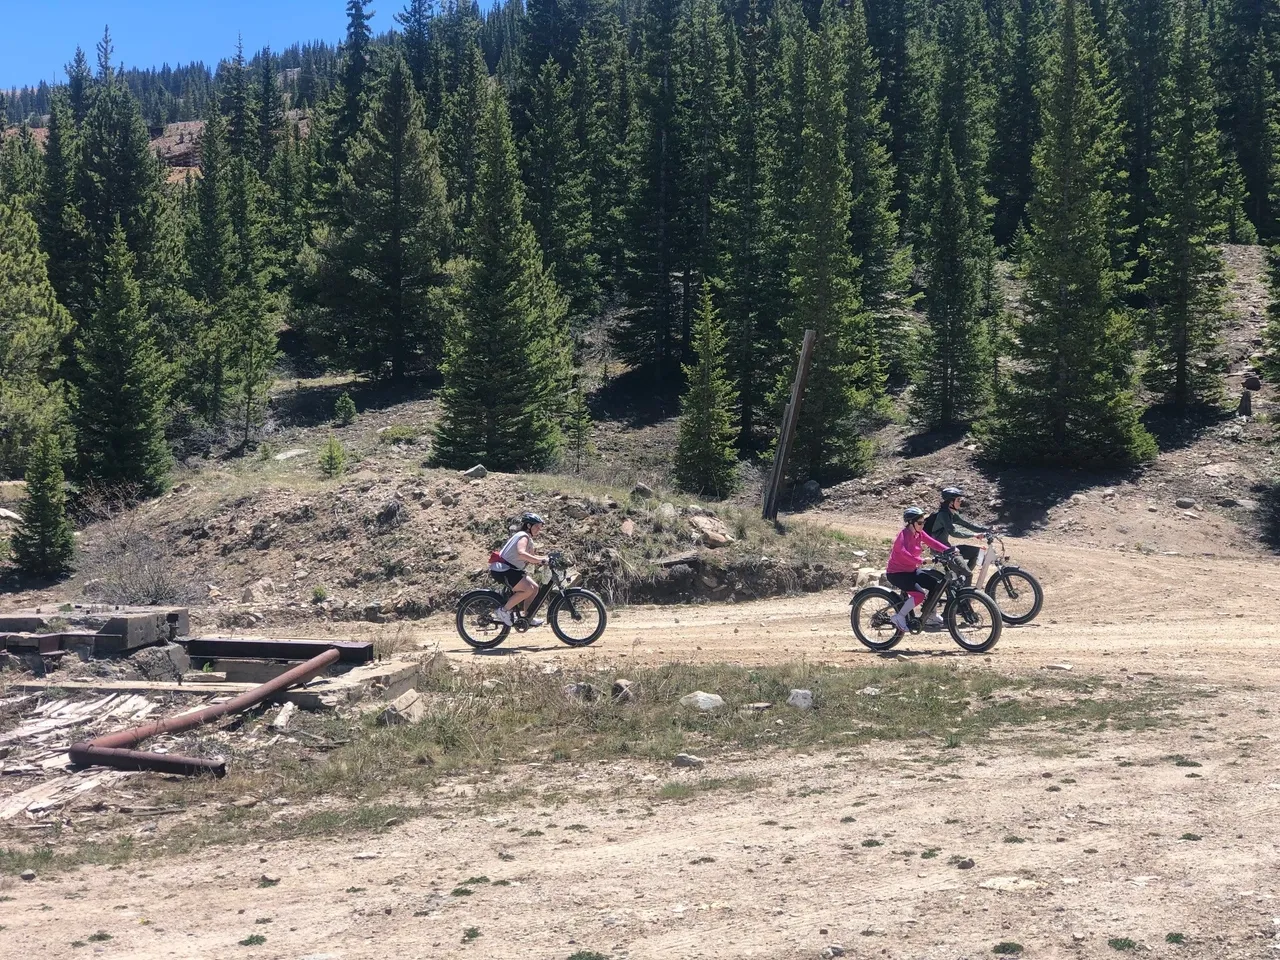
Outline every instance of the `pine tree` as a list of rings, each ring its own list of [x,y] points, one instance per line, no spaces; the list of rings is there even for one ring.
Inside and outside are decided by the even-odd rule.
[[[29,126],[24,122],[14,135],[4,137],[0,144],[0,196],[18,199],[34,213],[42,191],[43,165],[39,147]]]
[[[1272,247],[1266,252],[1267,280],[1270,302],[1267,308],[1267,324],[1264,331],[1264,342],[1266,349],[1261,362],[1261,371],[1273,382],[1280,380],[1280,247]]]
[[[1016,327],[1016,367],[992,421],[992,453],[1000,459],[1090,465],[1134,463],[1154,457],[1155,443],[1141,426],[1131,393],[1133,328],[1121,305],[1123,277],[1115,262],[1112,240],[1125,213],[1108,187],[1118,158],[1115,109],[1105,95],[1109,83],[1082,0],[1064,0],[1056,46],[1042,91],[1041,110],[1044,132],[1034,156],[1035,183],[1024,257],[1026,318]]]
[[[1214,186],[1222,181],[1221,147],[1216,125],[1202,11],[1198,0],[1183,0],[1169,77],[1158,116],[1156,164],[1151,176],[1154,212],[1145,253],[1151,268],[1146,290],[1151,305],[1151,348],[1144,373],[1144,383],[1182,415],[1197,401],[1211,400],[1221,392],[1221,375],[1227,369],[1221,334],[1226,319],[1224,307],[1225,265],[1214,238],[1223,232],[1222,203]]]
[[[66,514],[62,448],[56,432],[46,429],[41,432],[32,447],[26,469],[27,495],[21,506],[21,524],[12,539],[13,556],[19,570],[29,576],[41,578],[59,578],[70,572],[74,552],[72,530]]]
[[[1249,55],[1247,79],[1248,84],[1237,107],[1237,119],[1240,126],[1236,133],[1239,157],[1247,194],[1246,210],[1260,237],[1265,241],[1277,236],[1280,213],[1280,98],[1269,62],[1269,53],[1264,36],[1260,32]]]
[[[600,298],[598,285],[599,259],[592,249],[590,202],[585,158],[575,136],[569,81],[560,79],[560,68],[550,59],[542,66],[531,94],[524,153],[524,167],[527,192],[527,214],[561,290],[568,296],[570,323],[576,328],[593,314]]]
[[[266,179],[275,158],[281,132],[284,126],[284,105],[282,93],[275,67],[275,62],[269,46],[260,53],[261,59],[257,98],[257,141],[256,158],[258,174]]]
[[[724,326],[713,306],[709,284],[704,284],[701,289],[700,301],[693,328],[693,347],[697,361],[684,367],[687,389],[681,399],[681,410],[674,468],[676,481],[681,488],[692,493],[725,497],[735,489],[737,464],[733,410],[737,399],[726,370],[727,337]]]
[[[727,362],[739,400],[738,447],[746,453],[755,449],[757,429],[764,425],[765,405],[770,381],[777,377],[777,359],[781,348],[779,317],[787,310],[786,259],[778,215],[775,179],[779,171],[774,108],[769,81],[773,62],[767,44],[768,37],[757,2],[750,0],[741,42],[740,74],[729,128],[734,136],[724,214],[728,253],[722,304],[730,346]]]
[[[600,38],[584,37],[577,48],[572,77],[572,104],[574,112],[574,135],[584,163],[585,183],[590,209],[591,254],[598,265],[597,283],[612,290],[622,270],[625,242],[624,238],[628,167],[624,149],[633,108],[630,90],[625,46],[616,29]]]
[[[1135,249],[1140,250],[1146,241],[1149,222],[1157,214],[1149,173],[1156,164],[1156,157],[1161,90],[1170,68],[1173,4],[1168,0],[1118,0],[1116,5],[1117,41],[1120,50],[1117,75],[1126,161],[1130,220],[1135,229],[1133,239]],[[1136,279],[1143,280],[1149,267],[1140,253]]]
[[[839,48],[833,30],[823,29],[812,42],[806,79],[807,102],[803,144],[798,230],[791,262],[793,310],[786,323],[787,356],[798,356],[805,329],[814,329],[816,340],[806,391],[801,408],[790,465],[794,476],[822,480],[864,468],[869,450],[858,434],[858,417],[882,397],[883,381],[872,318],[863,310],[855,277],[856,264],[848,246],[852,200],[843,147],[845,124],[844,92],[839,81]],[[790,388],[789,376],[779,380],[774,399],[779,407]]]
[[[994,133],[990,161],[990,192],[995,202],[993,230],[995,242],[1004,248],[1011,245],[1020,227],[1025,226],[1025,213],[1032,191],[1032,158],[1034,146],[1040,135],[1039,109],[1036,91],[1042,69],[1043,51],[1042,35],[1043,27],[1037,0],[1013,0],[1013,10],[1006,13],[999,47],[996,54],[997,78],[993,123]]]
[[[442,325],[437,300],[446,281],[444,262],[449,230],[444,181],[434,139],[426,129],[423,109],[404,59],[393,53],[386,74],[376,81],[371,109],[360,134],[352,141],[349,160],[339,182],[340,214],[320,252],[323,258],[321,303],[325,309],[322,330],[331,353],[355,369],[376,376],[405,377],[412,370],[434,366],[441,354]]]
[[[201,317],[189,350],[184,354],[181,375],[182,388],[196,415],[212,426],[220,426],[224,420],[230,387],[228,304],[236,285],[236,246],[231,217],[230,185],[232,173],[225,121],[216,107],[211,107],[201,142],[201,178],[196,188],[196,219],[188,243],[191,259],[199,268],[191,272],[191,292],[202,304]]]
[[[672,276],[684,260],[678,217],[681,208],[679,140],[676,126],[677,94],[681,66],[677,59],[676,32],[680,9],[679,0],[652,0],[644,5],[637,28],[640,38],[636,118],[630,125],[627,149],[631,162],[631,186],[628,198],[628,242],[624,285],[632,310],[614,333],[614,345],[625,358],[652,369],[660,384],[673,373],[680,354],[680,304],[672,289]]]
[[[406,61],[413,77],[415,87],[420,96],[425,96],[432,82],[434,62],[432,39],[432,22],[435,16],[435,0],[408,0],[405,8],[393,17],[401,27]]]
[[[21,471],[35,437],[56,428],[63,416],[63,390],[59,375],[62,343],[72,328],[70,316],[58,302],[46,271],[46,258],[40,249],[35,221],[14,199],[0,199],[0,478]]]
[[[41,244],[48,256],[48,274],[60,301],[77,316],[83,316],[88,293],[78,268],[88,261],[86,229],[78,208],[76,191],[79,157],[79,148],[74,117],[68,99],[59,92],[53,96],[44,153],[43,190],[38,209]]]
[[[256,162],[259,139],[259,130],[250,91],[250,78],[244,55],[242,41],[238,37],[236,53],[227,70],[226,90],[222,99],[222,111],[227,118],[227,134],[228,148],[232,157],[238,158],[245,157]]]
[[[1242,174],[1238,163],[1233,155],[1226,151],[1224,156],[1221,192],[1224,208],[1224,232],[1221,239],[1226,243],[1251,245],[1259,242],[1257,231],[1246,212],[1247,192]]]
[[[904,327],[906,292],[910,276],[910,252],[900,244],[898,215],[892,211],[894,171],[888,149],[889,130],[882,118],[882,104],[877,93],[879,71],[868,42],[866,17],[861,3],[851,3],[839,26],[846,72],[845,101],[847,119],[845,140],[846,162],[852,173],[851,196],[850,247],[857,260],[856,276],[865,308],[873,316],[878,347],[887,374],[902,377],[907,362]]]
[[[83,123],[89,108],[93,77],[83,48],[77,47],[72,62],[65,67],[68,79],[67,96],[74,123],[77,127]]]
[[[456,466],[482,462],[492,470],[533,469],[553,461],[562,443],[559,425],[568,378],[569,356],[564,328],[565,300],[544,268],[533,229],[524,217],[524,199],[507,105],[499,92],[489,98],[480,131],[481,166],[477,180],[474,217],[468,242],[472,260],[463,268],[454,296],[458,307],[447,328],[441,418],[434,455],[441,464]]]
[[[343,47],[344,57],[336,91],[339,101],[335,121],[334,160],[340,164],[345,160],[346,145],[361,130],[367,108],[368,88],[372,72],[372,33],[369,23],[373,13],[366,11],[363,0],[347,0],[346,7],[348,19],[346,37]]]
[[[446,98],[440,129],[440,160],[454,217],[454,226],[460,240],[464,243],[472,218],[472,208],[478,172],[478,130],[490,96],[488,74],[482,52],[477,44],[467,50],[459,85]]]
[[[167,484],[171,457],[163,435],[169,373],[157,349],[149,320],[144,311],[139,284],[134,275],[135,263],[123,227],[117,224],[107,248],[103,282],[96,292],[94,314],[81,326],[76,346],[79,369],[72,407],[77,436],[80,479],[110,488],[128,489],[146,497],[161,492]]]
[[[682,19],[676,35],[677,56],[684,69],[679,72],[674,130],[679,141],[681,210],[678,223],[684,260],[680,342],[687,348],[695,305],[700,301],[699,287],[710,277],[724,273],[722,219],[731,144],[727,124],[729,113],[727,27],[716,0],[693,0],[690,10]]]
[[[593,421],[580,383],[575,383],[566,411],[565,424],[566,459],[572,466],[575,473],[580,473],[590,458],[596,454],[592,441]]]
[[[949,142],[941,144],[941,164],[935,199],[922,249],[926,259],[926,327],[914,376],[913,414],[932,428],[946,428],[968,421],[981,412],[987,393],[988,345],[981,317],[981,242],[975,237],[964,187],[954,163]]]

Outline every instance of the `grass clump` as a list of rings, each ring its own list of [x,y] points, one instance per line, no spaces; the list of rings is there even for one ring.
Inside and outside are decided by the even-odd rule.
[[[1108,940],[1108,945],[1118,951],[1126,951],[1135,950],[1137,946],[1136,942],[1129,938],[1113,938]]]
[[[399,424],[387,428],[379,434],[379,442],[383,444],[392,445],[398,444],[411,445],[415,444],[422,433],[418,428],[404,424]]]
[[[999,955],[1018,955],[1022,953],[1024,949],[1022,945],[1018,943],[1010,941],[1003,941],[995,945],[992,950],[993,953]]]
[[[267,938],[260,934],[252,934],[237,942],[242,946],[257,946],[265,944]]]
[[[109,941],[113,939],[113,935],[109,934],[104,931],[97,931],[86,938],[88,942],[100,943]]]
[[[1165,935],[1165,939],[1167,943],[1178,945],[1186,944],[1186,939],[1185,935],[1179,932],[1172,932]]]
[[[474,941],[480,937],[481,933],[480,928],[472,926],[465,929],[462,936],[462,943],[469,943]]]

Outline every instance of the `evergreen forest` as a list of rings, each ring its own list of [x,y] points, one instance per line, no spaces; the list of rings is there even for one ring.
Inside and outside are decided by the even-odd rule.
[[[526,471],[576,460],[589,448],[589,400],[604,367],[682,402],[678,479],[693,492],[730,493],[736,460],[770,458],[805,330],[818,336],[789,471],[794,481],[855,476],[875,453],[866,435],[896,415],[921,430],[974,430],[997,463],[1141,466],[1157,454],[1143,414],[1154,407],[1177,419],[1223,402],[1225,244],[1280,242],[1280,0],[511,0],[485,12],[467,0],[408,0],[391,33],[373,35],[367,3],[349,0],[342,42],[229,54],[220,64],[128,70],[116,62],[109,30],[93,52],[69,51],[65,83],[9,90],[0,112],[9,121],[0,152],[0,477],[38,480],[53,542],[31,565],[54,570],[65,552],[61,482],[154,495],[166,489],[174,462],[214,450],[243,454],[256,448],[274,380],[304,364],[435,394],[442,409],[429,454],[440,465]],[[199,162],[179,176],[157,156],[151,141],[179,121],[192,121]]]

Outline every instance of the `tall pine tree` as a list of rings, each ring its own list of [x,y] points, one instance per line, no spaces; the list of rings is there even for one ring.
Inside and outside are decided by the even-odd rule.
[[[468,240],[472,260],[463,267],[455,294],[456,310],[447,328],[441,415],[434,456],[440,464],[468,466],[480,462],[495,470],[517,470],[541,467],[556,459],[562,440],[559,424],[569,383],[569,353],[564,321],[566,302],[545,269],[534,232],[524,215],[524,196],[507,105],[499,92],[489,97],[480,131],[481,163],[476,187],[475,213]]]
[[[883,382],[872,317],[862,308],[855,274],[856,264],[848,246],[852,199],[843,146],[846,121],[843,90],[840,81],[840,48],[834,28],[820,30],[811,47],[806,81],[807,101],[803,143],[798,229],[791,261],[791,284],[794,307],[786,322],[787,355],[798,356],[805,330],[815,330],[816,340],[806,393],[801,406],[790,466],[795,477],[822,480],[864,469],[870,448],[859,434],[859,416],[881,399]],[[790,388],[789,377],[781,379],[775,394],[778,405]]]
[[[922,244],[925,257],[926,325],[914,378],[913,410],[930,427],[946,428],[968,421],[981,412],[987,395],[988,352],[989,345],[981,318],[981,282],[983,245],[975,233],[967,203],[967,194],[953,160],[949,143],[941,144],[941,164],[926,236]]]
[[[731,493],[736,485],[735,430],[732,417],[736,396],[726,370],[725,360],[728,344],[724,326],[713,306],[709,285],[703,285],[693,331],[693,347],[697,362],[685,366],[686,390],[681,400],[681,410],[674,468],[676,481],[681,488],[692,493],[723,497]]]
[[[1169,77],[1158,114],[1156,163],[1151,178],[1154,207],[1146,253],[1151,268],[1146,290],[1150,302],[1151,346],[1144,375],[1145,384],[1182,415],[1194,402],[1212,399],[1221,392],[1221,375],[1227,367],[1223,342],[1225,271],[1222,255],[1214,239],[1223,232],[1222,202],[1215,187],[1222,181],[1222,153],[1213,110],[1213,95],[1203,17],[1199,0],[1183,0]]]
[[[13,538],[13,555],[19,570],[30,576],[44,578],[61,577],[70,571],[73,555],[73,534],[66,513],[66,495],[64,490],[63,453],[58,434],[51,430],[44,430],[39,435],[31,449],[26,471],[27,495],[21,506],[21,524]]]
[[[1114,238],[1126,214],[1109,189],[1119,155],[1116,111],[1105,94],[1109,82],[1083,0],[1064,0],[1055,49],[1040,102],[1044,133],[1035,150],[1035,183],[1025,255],[1025,318],[1018,326],[1012,384],[1000,401],[992,426],[993,454],[1007,460],[1112,466],[1144,461],[1155,455],[1155,443],[1140,423],[1131,390],[1134,329],[1122,306],[1123,277],[1115,262]]]
[[[168,481],[170,454],[163,435],[169,374],[156,346],[151,322],[145,311],[124,227],[117,224],[110,238],[91,318],[81,326],[75,350],[79,369],[72,408],[77,437],[78,474],[83,482],[147,497],[163,491]]]
[[[330,354],[353,368],[376,377],[402,378],[411,372],[435,366],[440,357],[443,328],[439,298],[446,281],[444,262],[449,233],[445,187],[434,137],[426,130],[424,110],[403,57],[393,52],[386,74],[377,80],[371,108],[360,133],[351,143],[349,159],[339,181],[340,214],[321,250],[320,301],[325,310],[320,326]]]
[[[997,79],[993,123],[994,132],[990,160],[990,191],[995,203],[993,233],[995,242],[1004,248],[1011,245],[1025,221],[1025,213],[1032,191],[1032,158],[1034,146],[1040,134],[1039,108],[1035,90],[1042,70],[1043,50],[1043,27],[1038,0],[1013,0],[1012,9],[1006,12],[996,57]]]
[[[21,472],[32,443],[40,433],[57,429],[63,416],[63,389],[60,378],[62,344],[72,328],[71,317],[58,302],[46,270],[46,259],[39,246],[36,224],[23,205],[12,198],[0,200],[0,478]]]
[[[599,260],[592,248],[590,200],[585,156],[575,134],[570,85],[560,74],[560,67],[550,58],[542,66],[531,93],[524,150],[527,214],[560,288],[568,298],[570,320],[576,328],[592,316],[598,303]]]

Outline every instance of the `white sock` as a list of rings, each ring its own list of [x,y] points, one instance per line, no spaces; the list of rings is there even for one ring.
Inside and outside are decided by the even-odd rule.
[[[916,605],[914,600],[909,598],[902,606],[898,612],[899,615],[904,619],[914,611]]]

